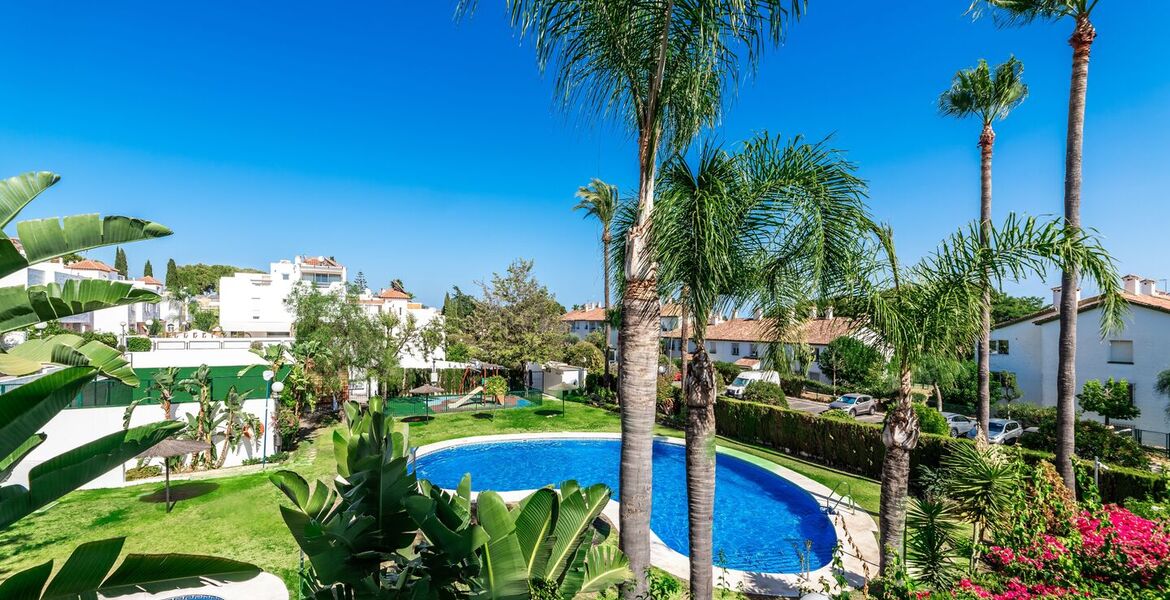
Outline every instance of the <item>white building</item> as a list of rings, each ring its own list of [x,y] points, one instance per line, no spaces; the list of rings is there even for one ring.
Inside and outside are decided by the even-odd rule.
[[[1125,299],[1130,307],[1123,329],[1102,339],[1100,335],[1100,298],[1096,296],[1079,301],[1077,329],[1076,386],[1078,393],[1086,380],[1125,379],[1131,386],[1132,400],[1141,411],[1140,417],[1131,423],[1141,430],[1170,432],[1167,410],[1168,400],[1153,389],[1158,373],[1170,367],[1170,294],[1158,291],[1154,280],[1128,275],[1123,278]],[[994,326],[991,333],[991,370],[1014,372],[1022,396],[1019,401],[1045,406],[1055,406],[1057,401],[1056,378],[1058,359],[1059,314],[1056,308],[1049,308],[1034,314]],[[1059,288],[1054,288],[1054,306],[1059,306]],[[1085,418],[1096,418],[1094,413],[1085,413]]]
[[[126,281],[113,267],[100,261],[87,259],[65,265],[59,258],[29,266],[0,279],[0,287],[41,285],[49,283],[63,284],[70,280],[97,279],[125,282],[137,288],[147,289],[161,295],[166,291],[163,283],[151,277]],[[108,308],[59,319],[61,325],[78,333],[92,331],[132,335],[148,333],[150,324],[163,318],[161,303],[140,302],[124,306]]]
[[[343,293],[347,284],[347,269],[332,258],[321,256],[313,257],[299,256],[292,261],[284,260],[271,263],[269,273],[237,273],[230,277],[221,277],[219,293],[220,327],[225,336],[267,337],[289,336],[292,332],[293,314],[285,302],[296,285],[310,285],[324,291]]]
[[[359,294],[358,301],[370,315],[392,314],[398,317],[401,326],[405,326],[408,321],[412,321],[416,330],[420,330],[443,318],[438,309],[413,301],[413,296],[406,292],[394,289],[384,289],[374,294],[368,289]],[[399,356],[400,365],[406,368],[431,368],[434,361],[445,361],[446,357],[445,350],[442,344],[428,352],[418,342],[405,346]]]

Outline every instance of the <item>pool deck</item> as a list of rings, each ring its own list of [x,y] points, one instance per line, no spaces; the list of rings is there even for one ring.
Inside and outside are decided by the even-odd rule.
[[[717,452],[749,462],[792,482],[810,494],[826,512],[832,522],[841,546],[843,574],[852,587],[861,588],[866,580],[876,575],[880,549],[877,540],[878,526],[869,514],[853,505],[851,499],[834,494],[829,488],[803,475],[756,456],[717,445]],[[712,567],[716,582],[724,587],[753,594],[780,596],[796,596],[809,591],[820,591],[826,582],[832,591],[837,591],[832,564],[806,573],[762,573]],[[620,434],[588,432],[550,432],[475,436],[434,443],[417,448],[416,457],[453,447],[479,443],[555,439],[593,439],[620,440]],[[689,579],[689,558],[665,545],[657,535],[651,532],[651,564],[685,580]],[[619,502],[612,499],[602,513],[617,530],[619,524]],[[517,502],[534,490],[517,491],[499,492],[506,502]],[[654,440],[677,445],[686,445],[682,439],[656,435]]]

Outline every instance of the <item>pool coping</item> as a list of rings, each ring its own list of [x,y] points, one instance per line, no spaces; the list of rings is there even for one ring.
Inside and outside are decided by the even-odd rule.
[[[826,486],[804,475],[757,456],[716,444],[717,452],[751,463],[791,482],[810,494],[828,514],[842,549],[841,559],[843,574],[851,587],[860,588],[876,570],[880,549],[877,540],[878,527],[870,515],[854,505],[853,512],[834,510],[853,500],[842,501]],[[807,573],[764,573],[712,567],[715,580],[724,587],[754,594],[781,596],[797,595],[812,590],[819,590],[827,583],[832,592],[838,589],[831,564]],[[621,440],[621,434],[594,432],[542,432],[487,435],[459,438],[437,442],[417,448],[414,454],[415,458],[446,449],[480,443],[558,439],[597,440]],[[689,559],[667,545],[651,530],[651,564],[685,581],[689,578]],[[613,499],[602,512],[617,531],[620,525],[618,500]],[[499,492],[506,502],[519,501],[535,490]],[[685,439],[656,435],[655,441],[685,446]]]

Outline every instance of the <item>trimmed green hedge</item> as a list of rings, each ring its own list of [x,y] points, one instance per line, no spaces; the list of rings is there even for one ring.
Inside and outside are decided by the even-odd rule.
[[[863,422],[820,418],[812,414],[766,405],[720,398],[715,407],[718,434],[736,440],[775,448],[787,454],[808,459],[831,467],[873,479],[880,479],[885,448],[881,440],[882,426]],[[1100,493],[1104,502],[1121,502],[1128,498],[1170,498],[1167,488],[1167,479],[1148,473],[1122,467],[1112,467],[1100,473]],[[911,456],[912,472],[916,474],[919,464],[939,469],[943,458],[954,444],[972,443],[967,439],[923,433]],[[1030,463],[1052,459],[1052,454],[1021,448],[1017,448],[1023,459]]]

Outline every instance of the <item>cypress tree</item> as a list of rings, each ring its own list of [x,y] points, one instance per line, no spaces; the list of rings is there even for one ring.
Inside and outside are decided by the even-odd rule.
[[[177,266],[173,258],[168,260],[165,278],[165,285],[168,287],[179,287],[179,280]]]
[[[145,263],[143,270],[143,277],[153,277],[153,270],[152,265],[149,259]]]
[[[128,266],[126,254],[120,246],[116,250],[114,269],[124,278],[128,277]]]

